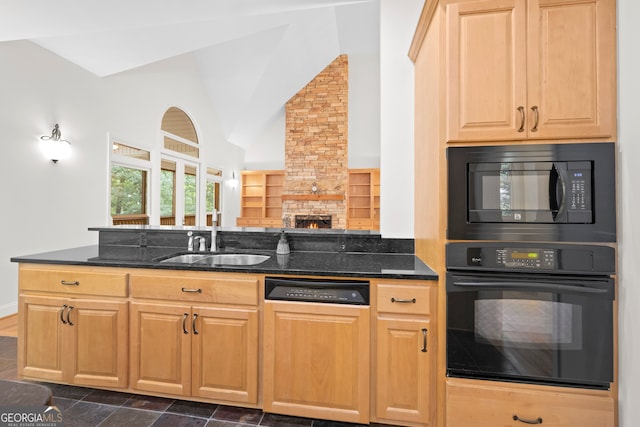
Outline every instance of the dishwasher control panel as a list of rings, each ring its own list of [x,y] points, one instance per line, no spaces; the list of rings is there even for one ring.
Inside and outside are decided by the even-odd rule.
[[[290,278],[279,278],[267,277],[265,280],[265,299],[272,300],[347,304],[358,305],[369,305],[369,281],[345,280],[334,280]]]

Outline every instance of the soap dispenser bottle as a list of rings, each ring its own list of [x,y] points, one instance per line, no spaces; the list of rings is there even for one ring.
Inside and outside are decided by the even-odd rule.
[[[289,254],[290,252],[289,244],[285,233],[283,229],[281,236],[277,246],[276,253],[276,254],[280,255]]]

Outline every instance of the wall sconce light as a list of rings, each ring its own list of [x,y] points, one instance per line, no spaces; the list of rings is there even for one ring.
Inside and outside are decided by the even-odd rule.
[[[61,132],[58,124],[55,124],[50,136],[41,136],[40,147],[45,157],[55,163],[59,160],[67,158],[71,153],[71,145],[68,141],[61,139]]]
[[[232,176],[229,180],[228,182],[231,188],[234,189],[237,187],[238,181],[235,175],[235,171],[232,171]]]

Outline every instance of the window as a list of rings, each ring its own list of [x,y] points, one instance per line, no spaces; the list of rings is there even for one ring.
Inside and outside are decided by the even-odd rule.
[[[110,171],[110,213],[113,225],[126,224],[148,224],[197,226],[212,225],[214,212],[217,225],[221,225],[221,213],[222,170],[207,167],[200,161],[201,149],[197,133],[192,121],[185,112],[176,107],[171,107],[164,113],[161,124],[161,137],[155,150],[149,151],[112,140]]]
[[[200,155],[199,143],[196,131],[192,121],[183,111],[175,107],[171,107],[164,114],[161,126],[162,135],[161,200],[161,225],[200,225],[199,208],[200,177],[199,173],[200,165],[197,161]]]
[[[149,152],[113,141],[112,147],[111,182],[111,203],[110,212],[113,224],[149,224],[148,205],[148,199],[150,156]]]

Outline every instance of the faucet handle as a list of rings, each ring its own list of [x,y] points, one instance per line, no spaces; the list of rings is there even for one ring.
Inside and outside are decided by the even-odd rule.
[[[190,231],[186,234],[189,238],[188,242],[188,246],[187,250],[189,251],[193,251],[194,249],[194,242],[193,233],[194,232]]]

